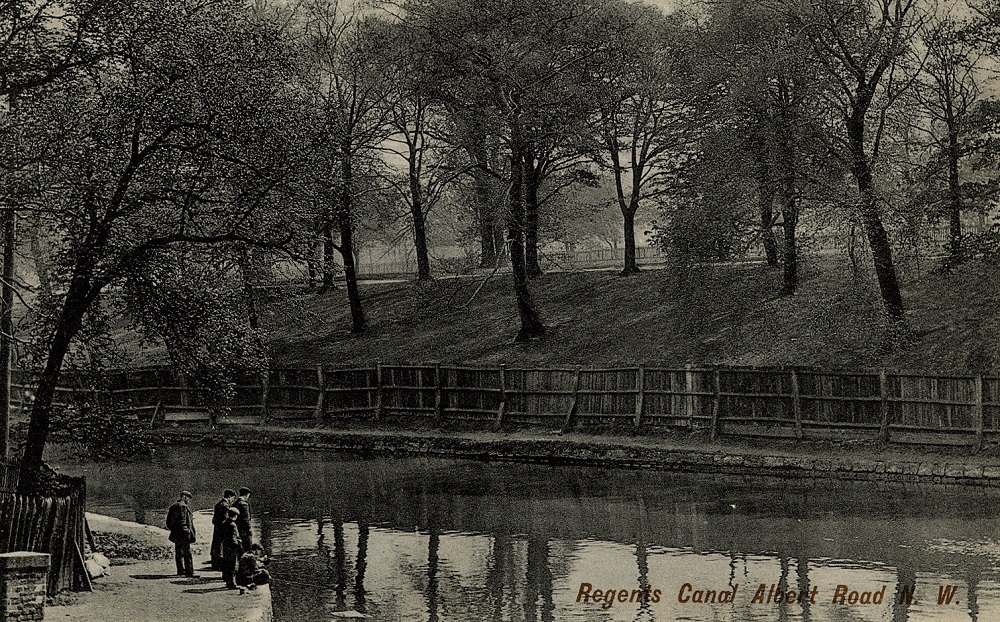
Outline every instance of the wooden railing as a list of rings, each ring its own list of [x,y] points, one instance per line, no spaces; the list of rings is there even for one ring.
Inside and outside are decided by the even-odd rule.
[[[991,437],[1000,438],[1000,378],[992,376],[928,374],[879,370],[852,371],[776,368],[721,368],[640,366],[603,369],[576,367],[546,368],[379,364],[353,368],[272,369],[264,376],[239,378],[234,398],[226,411],[213,408],[208,394],[189,379],[166,368],[143,368],[113,375],[110,392],[132,416],[151,425],[230,424],[309,426],[355,417],[377,419],[403,416],[428,422],[465,421],[473,425],[535,425],[565,430],[607,425],[646,429],[672,429],[703,432],[713,438],[721,435],[818,439],[878,439],[884,441],[980,446]],[[66,389],[65,400],[81,389]]]

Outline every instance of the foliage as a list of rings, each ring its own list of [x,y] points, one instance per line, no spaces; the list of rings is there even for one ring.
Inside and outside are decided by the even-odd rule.
[[[205,249],[181,248],[157,253],[146,260],[143,270],[134,272],[124,281],[125,310],[148,336],[165,344],[173,366],[193,379],[199,387],[206,388],[210,407],[223,412],[235,393],[236,377],[246,373],[260,374],[266,367],[266,358],[260,332],[248,325],[245,292],[234,273],[236,269],[225,247]]]
[[[147,427],[127,416],[124,405],[116,404],[114,400],[91,391],[81,391],[72,394],[72,403],[56,409],[53,416],[51,438],[57,442],[73,444],[80,449],[81,453],[96,461],[120,461],[135,458],[147,457],[153,453],[155,445]]]

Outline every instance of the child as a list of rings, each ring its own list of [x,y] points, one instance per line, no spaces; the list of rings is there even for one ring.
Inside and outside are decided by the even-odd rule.
[[[268,584],[270,577],[269,573],[265,566],[270,562],[261,545],[255,543],[251,545],[249,550],[242,555],[239,560],[239,566],[236,579],[237,584],[252,590],[258,585]]]

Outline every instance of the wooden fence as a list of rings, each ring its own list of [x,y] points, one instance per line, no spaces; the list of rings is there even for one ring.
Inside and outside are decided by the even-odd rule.
[[[240,378],[229,410],[217,415],[208,394],[191,380],[166,368],[143,368],[114,375],[109,391],[134,418],[152,425],[226,424],[310,426],[356,417],[378,419],[403,416],[431,422],[464,421],[474,425],[534,425],[565,430],[601,426],[698,431],[714,438],[720,436],[811,439],[877,439],[885,442],[968,445],[978,450],[985,440],[1000,439],[1000,378],[991,376],[947,375],[881,371],[830,371],[778,368],[670,368],[647,366],[598,369],[575,367],[535,369],[500,366],[376,365],[353,368],[272,369],[265,376]],[[75,391],[66,388],[65,399]]]
[[[27,551],[49,553],[51,557],[47,588],[47,593],[51,596],[64,589],[81,589],[90,585],[83,558],[85,527],[86,486],[84,478],[75,478],[49,473],[50,477],[57,481],[60,492],[53,496],[24,495],[16,492],[17,468],[15,464],[0,462],[0,552]]]

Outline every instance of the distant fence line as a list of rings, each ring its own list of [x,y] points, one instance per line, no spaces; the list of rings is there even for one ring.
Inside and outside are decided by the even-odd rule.
[[[614,248],[564,250],[540,249],[539,262],[543,270],[568,270],[618,266],[624,259],[625,248],[621,246]],[[395,276],[416,274],[417,267],[415,254],[374,259],[365,258],[356,265],[357,273],[364,277]],[[804,253],[839,251],[846,250],[850,244],[850,235],[846,232],[823,232],[800,233],[800,242]],[[933,225],[922,229],[914,247],[912,243],[907,247],[917,248],[924,252],[940,252],[949,239],[947,227],[943,225]],[[470,257],[444,257],[431,259],[431,270],[458,273],[474,270],[475,261]],[[635,246],[637,262],[662,263],[669,257],[660,246]],[[967,222],[963,224],[965,236],[981,234],[990,228],[979,223]],[[755,240],[746,254],[746,259],[764,258],[764,250],[759,240]],[[859,230],[855,243],[861,247],[867,247],[866,237]]]
[[[498,366],[404,365],[379,364],[351,368],[271,369],[266,375],[240,378],[228,414],[217,414],[209,405],[208,395],[187,378],[164,366],[114,373],[110,390],[130,415],[153,426],[195,423],[214,425],[315,425],[353,418],[381,419],[402,416],[430,422],[460,421],[491,427],[499,424],[532,425],[565,430],[605,425],[634,428],[699,431],[713,438],[724,436],[809,439],[874,439],[902,443],[957,444],[978,448],[988,439],[1000,440],[1000,377],[976,375],[944,375],[891,371],[831,371],[783,368],[627,367],[604,369],[566,367],[545,369]],[[75,389],[63,388],[59,398],[68,402]],[[14,397],[22,396],[23,383],[15,386]]]

